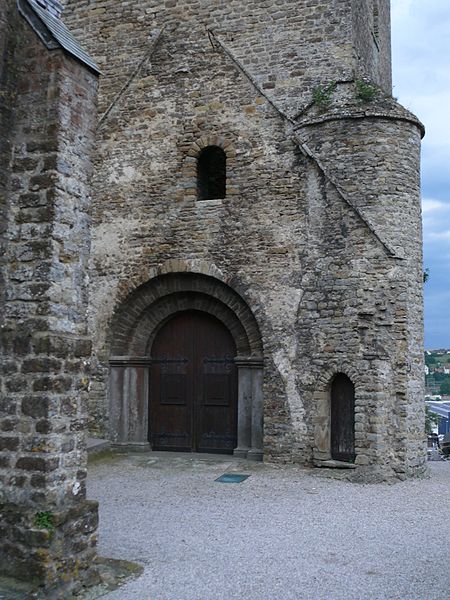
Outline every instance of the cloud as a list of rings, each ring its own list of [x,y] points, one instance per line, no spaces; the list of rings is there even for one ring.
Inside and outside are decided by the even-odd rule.
[[[450,225],[450,202],[446,202],[440,199],[432,198],[423,198],[422,201],[423,226],[425,243],[437,240],[445,240],[449,239]]]
[[[439,200],[428,198],[422,198],[422,211],[424,214],[429,213],[445,210],[450,210],[450,206],[443,202]]]
[[[448,231],[436,232],[432,232],[428,235],[431,237],[437,239],[448,239],[450,242],[450,230],[446,230]]]
[[[425,331],[426,347],[450,347],[450,315],[448,308],[450,301],[450,119],[448,114],[450,103],[450,44],[450,3],[446,0],[391,0],[394,95],[424,123],[426,132],[422,147],[422,188],[424,198],[422,202],[424,241],[424,264],[430,271],[430,277],[425,286]]]
[[[392,19],[402,19],[410,15],[411,7],[413,0],[395,0],[392,6]]]

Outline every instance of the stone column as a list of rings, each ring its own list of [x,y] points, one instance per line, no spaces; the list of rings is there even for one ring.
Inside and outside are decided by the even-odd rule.
[[[313,396],[313,405],[315,410],[314,429],[314,439],[313,456],[314,464],[319,464],[323,461],[331,461],[330,436],[331,419],[330,412],[330,392],[328,386],[326,390],[316,391]]]
[[[109,401],[109,417],[110,439],[113,445],[124,445],[128,440],[128,411],[123,402],[125,377],[126,367],[126,363],[118,359],[111,359],[110,364],[108,393]]]
[[[110,428],[113,445],[126,448],[133,451],[146,451],[150,450],[148,439],[149,370],[151,359],[147,357],[115,357],[110,360],[110,382],[109,386],[110,408]]]
[[[248,453],[247,458],[254,461],[263,461],[263,376],[262,359],[254,359],[252,363],[252,415],[251,438],[251,448]]]
[[[234,451],[234,455],[241,458],[246,458],[251,445],[251,430],[252,408],[252,369],[248,366],[246,357],[237,357],[235,361],[238,371],[238,409],[237,446]]]

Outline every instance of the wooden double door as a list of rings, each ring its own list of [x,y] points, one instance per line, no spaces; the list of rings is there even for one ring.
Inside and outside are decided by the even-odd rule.
[[[233,338],[227,328],[217,319],[209,314],[197,311],[188,311],[177,314],[162,326],[156,336],[152,347],[151,356],[149,423],[149,440],[153,450],[210,452],[215,453],[232,453],[237,444],[237,372],[234,360],[236,349]]]

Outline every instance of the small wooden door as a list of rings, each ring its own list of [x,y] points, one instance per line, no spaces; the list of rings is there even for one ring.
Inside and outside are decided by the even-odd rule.
[[[331,455],[333,459],[348,462],[354,462],[356,456],[355,451],[355,393],[354,386],[350,379],[344,374],[338,374],[333,381],[331,391]]]
[[[236,350],[233,338],[227,329],[220,321],[208,314],[196,311],[189,311],[176,314],[158,332],[153,344],[151,358],[149,428],[149,440],[154,450],[188,451],[219,453],[231,453],[237,444],[237,379],[234,361]]]

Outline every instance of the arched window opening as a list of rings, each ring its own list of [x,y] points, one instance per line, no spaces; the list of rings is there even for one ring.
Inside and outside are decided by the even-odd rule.
[[[345,374],[339,373],[333,380],[331,388],[331,456],[334,460],[338,460],[353,463],[356,457],[355,448],[355,389],[351,380]]]
[[[197,188],[199,200],[222,199],[226,197],[226,155],[223,149],[217,146],[208,146],[202,150],[198,158],[197,169]]]

